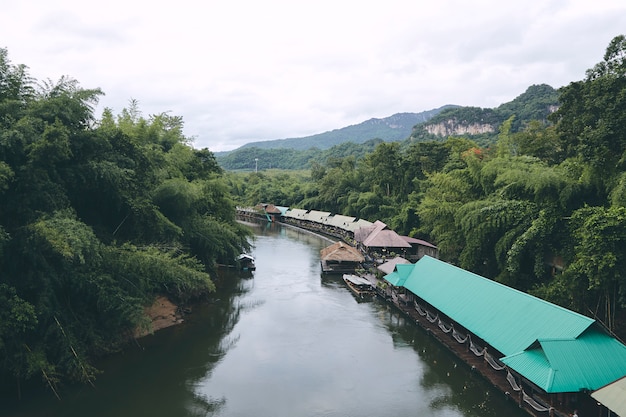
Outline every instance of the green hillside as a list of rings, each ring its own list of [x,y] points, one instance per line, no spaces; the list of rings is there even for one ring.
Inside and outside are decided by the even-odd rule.
[[[300,150],[307,150],[312,148],[327,149],[344,142],[363,143],[371,139],[380,139],[389,142],[406,139],[411,133],[414,126],[427,121],[443,110],[454,106],[447,105],[439,108],[418,113],[399,113],[381,119],[373,118],[361,123],[306,137],[253,142],[243,145],[240,149],[252,147],[262,149],[286,148]]]
[[[533,119],[547,124],[547,116],[558,107],[558,92],[547,84],[530,86],[525,92],[514,99],[495,108],[465,107],[449,105],[421,113],[401,113],[382,119],[371,119],[362,123],[307,137],[256,142],[249,143],[231,152],[216,153],[217,160],[221,167],[227,170],[262,170],[274,168],[279,169],[307,169],[315,162],[323,164],[328,158],[352,156],[358,160],[373,149],[378,142],[402,142],[406,145],[411,143],[444,139],[448,137],[460,136],[469,138],[482,145],[495,144],[500,125],[514,115],[510,130],[515,133],[521,130]],[[471,127],[481,128],[487,131],[480,133],[471,133]]]
[[[482,145],[489,145],[496,141],[500,126],[510,117],[514,117],[511,126],[511,132],[518,132],[524,129],[530,121],[539,121],[547,124],[548,115],[558,108],[558,91],[546,84],[531,86],[523,93],[510,102],[504,103],[495,108],[463,107],[447,108],[426,122],[416,126],[411,135],[410,142],[418,142],[432,140],[438,140],[449,137],[461,136],[470,138]]]

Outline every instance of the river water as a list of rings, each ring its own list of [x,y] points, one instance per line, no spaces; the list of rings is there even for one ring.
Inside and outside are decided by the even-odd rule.
[[[6,400],[0,406],[1,416],[133,417],[142,416],[304,417],[309,416],[346,417],[425,416],[447,417],[528,416],[424,332],[382,300],[358,301],[339,277],[327,278],[320,275],[319,252],[332,242],[303,231],[274,224],[254,226],[256,234],[253,251],[258,269],[246,275],[231,271],[220,276],[221,288],[210,304],[195,307],[184,324],[160,331],[98,364],[103,371],[94,387],[63,387],[61,402],[48,393],[30,393],[19,405]]]

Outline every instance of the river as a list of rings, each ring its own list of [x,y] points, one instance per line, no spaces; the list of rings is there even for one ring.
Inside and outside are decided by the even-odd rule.
[[[359,301],[338,277],[320,276],[319,252],[331,242],[307,232],[275,224],[254,226],[256,237],[253,251],[258,270],[251,274],[225,272],[220,276],[221,288],[211,303],[195,307],[184,324],[159,331],[98,364],[103,371],[94,386],[65,387],[61,390],[62,400],[58,401],[49,393],[32,393],[19,404],[5,403],[0,412],[5,417],[81,416],[100,417],[174,416],[273,417],[353,417],[418,416],[449,417],[528,416],[423,331],[382,300]]]

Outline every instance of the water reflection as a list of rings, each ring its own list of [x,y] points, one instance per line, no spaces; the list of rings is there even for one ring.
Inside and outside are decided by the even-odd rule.
[[[357,300],[340,279],[320,276],[319,251],[330,243],[299,230],[263,228],[254,248],[257,264],[254,289],[242,298],[255,300],[255,309],[249,314],[243,313],[233,332],[241,336],[222,362],[195,387],[201,395],[213,400],[227,398],[224,407],[210,415],[229,416],[347,416],[384,416],[409,415],[432,416],[467,416],[516,415],[517,410],[500,395],[501,401],[492,401],[489,386],[423,332],[384,302]]]
[[[99,365],[106,372],[98,379],[96,389],[83,387],[65,388],[62,403],[44,395],[5,412],[0,408],[2,416],[224,416],[272,416],[356,416],[360,417],[405,416],[467,417],[472,416],[521,416],[526,415],[430,337],[383,301],[356,299],[340,278],[321,277],[318,252],[331,243],[301,230],[272,225],[255,228],[257,236],[253,249],[257,270],[244,277],[234,270],[224,271],[218,278],[221,290],[209,304],[196,307],[184,325],[161,331],[140,341],[140,347],[130,347],[122,354],[107,359]]]

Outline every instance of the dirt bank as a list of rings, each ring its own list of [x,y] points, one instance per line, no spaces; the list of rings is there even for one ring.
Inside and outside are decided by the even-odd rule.
[[[145,308],[145,315],[150,318],[151,324],[148,329],[139,328],[135,332],[135,337],[138,338],[155,332],[161,329],[169,327],[183,322],[183,319],[179,312],[178,306],[171,302],[170,300],[163,296],[159,296],[151,306]]]

